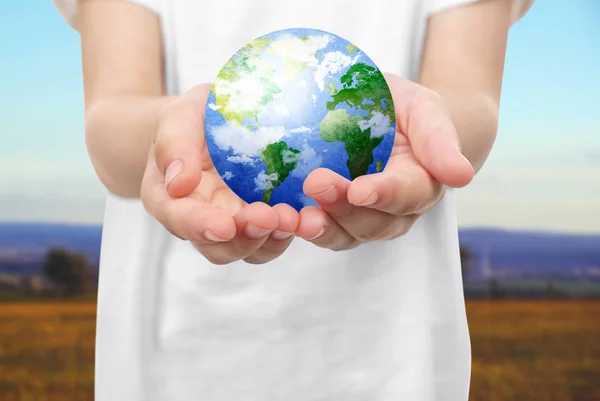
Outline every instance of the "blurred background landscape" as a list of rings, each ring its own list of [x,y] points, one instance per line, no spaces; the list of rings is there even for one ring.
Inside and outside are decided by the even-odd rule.
[[[473,352],[471,401],[600,401],[600,189],[600,23],[600,2],[593,0],[538,0],[527,16],[512,29],[509,40],[498,140],[488,163],[468,188],[457,192],[464,285]],[[0,35],[8,40],[0,41],[0,119],[2,126],[0,137],[0,401],[89,401],[93,399],[95,303],[105,193],[88,161],[84,141],[80,50],[77,35],[59,18],[50,1],[26,0],[0,3]]]

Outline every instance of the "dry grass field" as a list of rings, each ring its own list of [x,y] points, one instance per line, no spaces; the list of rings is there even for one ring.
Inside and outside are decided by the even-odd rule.
[[[600,401],[600,301],[469,301],[467,305],[473,349],[473,371],[470,401]],[[93,397],[93,376],[95,303],[83,302],[36,302],[0,303],[0,401],[91,401]]]
[[[566,301],[469,301],[467,306],[472,345],[473,363],[470,401],[600,401],[600,301]]]
[[[0,303],[0,401],[93,401],[94,355],[95,325],[96,308],[94,302],[19,302],[15,303]]]

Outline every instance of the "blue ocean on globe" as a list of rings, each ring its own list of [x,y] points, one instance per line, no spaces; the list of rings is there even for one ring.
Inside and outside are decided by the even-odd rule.
[[[312,29],[288,29],[270,33],[253,40],[237,52],[223,67],[214,81],[205,112],[205,133],[209,153],[218,172],[227,185],[241,198],[248,203],[261,201],[271,205],[286,203],[299,210],[308,205],[316,205],[315,201],[303,193],[303,181],[316,168],[327,168],[351,180],[361,175],[377,173],[383,170],[390,156],[395,134],[395,114],[390,90],[380,70],[361,50],[346,40],[331,33]]]

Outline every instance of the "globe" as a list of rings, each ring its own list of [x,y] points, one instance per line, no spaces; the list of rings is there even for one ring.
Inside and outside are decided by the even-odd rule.
[[[303,182],[310,173],[318,168],[327,168],[351,180],[363,175],[381,172],[389,159],[395,135],[395,114],[391,94],[383,75],[370,58],[355,45],[334,34],[314,29],[286,29],[273,32],[252,40],[233,55],[223,66],[213,83],[205,111],[205,137],[210,156],[219,174],[232,191],[249,204],[260,200],[270,205],[285,203],[299,210],[308,205],[316,205],[315,201],[303,193]]]

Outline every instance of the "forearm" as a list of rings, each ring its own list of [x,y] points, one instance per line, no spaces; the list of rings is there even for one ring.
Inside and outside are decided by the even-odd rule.
[[[159,17],[149,10],[126,1],[79,1],[77,28],[81,38],[85,111],[85,127],[86,143],[90,159],[100,180],[109,191],[121,197],[134,198],[138,197],[151,142],[154,136],[161,111],[171,99],[164,96],[164,87],[162,41]]]
[[[167,97],[157,97],[125,96],[99,100],[91,104],[86,111],[85,126],[86,144],[90,158],[99,179],[110,192],[122,197],[131,198],[139,197],[141,183],[147,160],[150,145],[157,127],[158,118],[162,110],[173,98]]]
[[[495,141],[498,122],[498,109],[503,77],[508,30],[510,26],[511,6],[513,2],[504,0],[488,0],[477,2],[440,12],[430,17],[419,78],[420,83],[441,95],[457,131],[463,154],[471,163],[476,173],[480,169],[486,160]]]
[[[457,131],[463,154],[470,162],[477,173],[485,162],[493,146],[496,136],[498,124],[498,103],[492,96],[481,91],[447,88],[432,88],[444,99],[452,120]]]

